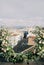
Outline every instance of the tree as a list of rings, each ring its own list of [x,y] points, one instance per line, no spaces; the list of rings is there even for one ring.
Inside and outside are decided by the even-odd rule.
[[[34,52],[38,55],[39,55],[40,58],[44,58],[44,29],[41,28],[37,26],[35,29],[34,34],[36,34],[35,42],[36,44],[35,49],[36,51]]]

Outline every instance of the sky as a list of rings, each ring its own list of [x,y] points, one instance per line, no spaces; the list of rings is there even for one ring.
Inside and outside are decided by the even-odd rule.
[[[24,25],[22,26],[32,26],[37,25],[44,26],[44,0],[0,0],[0,25],[14,26],[16,25],[20,26]]]

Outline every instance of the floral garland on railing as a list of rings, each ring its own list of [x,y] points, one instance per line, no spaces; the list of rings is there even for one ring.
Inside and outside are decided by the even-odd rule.
[[[30,52],[24,54],[22,53],[15,53],[13,49],[9,43],[9,37],[10,35],[7,29],[1,28],[0,31],[0,57],[4,59],[4,61],[9,62],[17,63],[25,61],[29,62],[27,61],[31,61],[42,58],[43,60],[44,58],[44,30],[40,29],[42,28],[36,27],[36,31],[35,29],[34,34],[36,33],[36,37],[35,40],[36,44],[33,52],[32,51],[28,51]]]

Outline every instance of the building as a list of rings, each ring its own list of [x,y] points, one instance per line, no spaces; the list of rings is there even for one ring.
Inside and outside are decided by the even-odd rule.
[[[35,44],[34,40],[36,36],[34,34],[30,33],[27,35],[28,43],[28,45],[35,45]]]
[[[11,35],[9,41],[12,47],[16,46],[17,45],[19,41],[23,39],[23,33],[17,30],[18,31],[12,32],[10,32]]]

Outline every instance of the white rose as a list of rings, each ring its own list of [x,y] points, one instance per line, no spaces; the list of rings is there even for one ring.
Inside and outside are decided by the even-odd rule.
[[[6,49],[4,49],[4,52],[6,52]]]
[[[6,52],[6,49],[2,48],[3,51]]]
[[[5,42],[5,40],[3,40],[2,44],[6,43]]]
[[[39,42],[41,45],[41,40]]]
[[[43,33],[43,37],[44,39],[44,35]]]
[[[40,49],[41,49],[40,45],[39,48]]]
[[[44,42],[41,43],[44,44]]]
[[[3,32],[2,35],[3,36],[4,36]]]
[[[7,35],[6,40],[8,40],[8,36]]]

